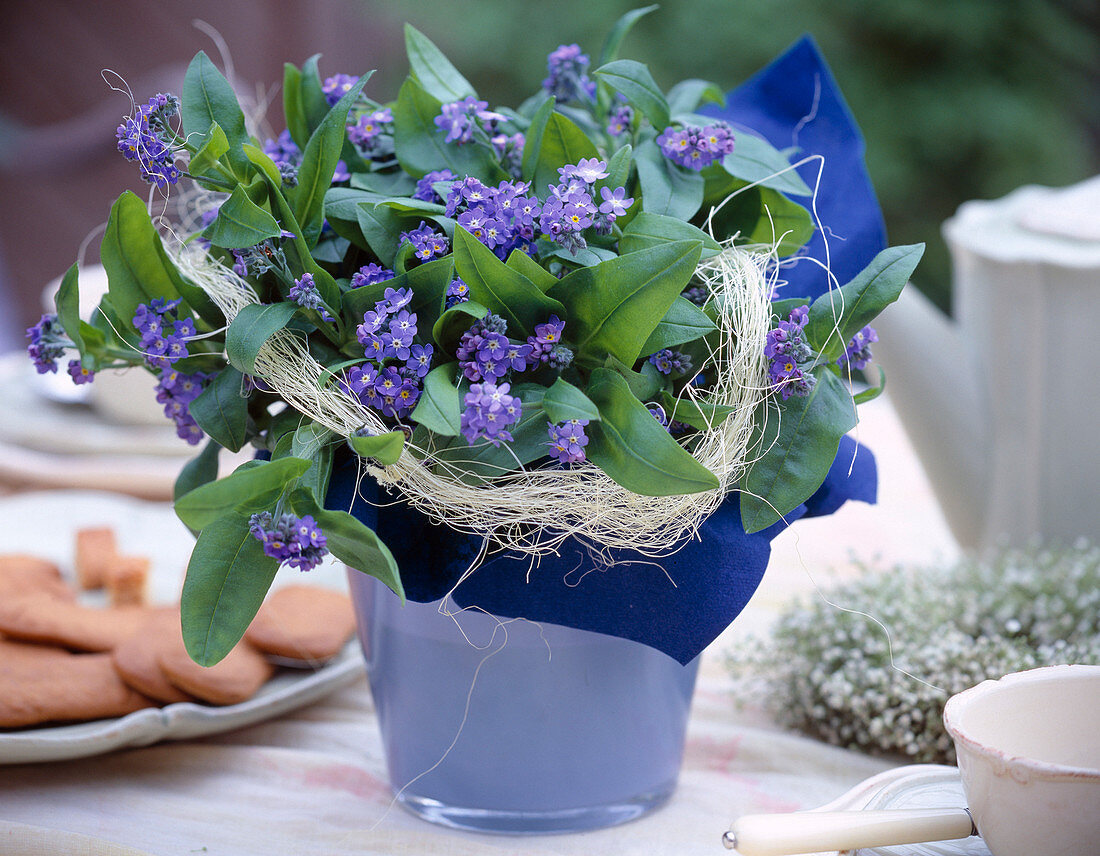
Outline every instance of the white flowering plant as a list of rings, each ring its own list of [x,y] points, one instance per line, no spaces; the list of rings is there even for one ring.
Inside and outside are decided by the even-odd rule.
[[[745,531],[762,531],[798,506],[821,484],[866,392],[854,395],[845,380],[867,363],[872,318],[899,294],[923,248],[886,249],[854,280],[814,301],[780,299],[777,270],[814,234],[809,188],[782,153],[756,135],[695,112],[724,96],[716,85],[691,79],[662,92],[644,64],[617,57],[622,39],[646,8],[624,15],[607,38],[595,68],[575,44],[554,51],[542,90],[515,108],[489,106],[423,33],[405,28],[410,72],[393,101],[368,97],[369,75],[321,77],[317,56],[284,72],[285,131],[263,143],[227,80],[203,52],[190,63],[180,97],[159,95],[136,107],[118,129],[118,147],[155,189],[151,206],[127,190],[114,202],[100,251],[110,288],[91,319],[78,318],[78,267],[63,278],[54,313],[30,330],[30,354],[44,372],[67,350],[76,351],[68,370],[79,384],[103,370],[141,366],[158,377],[157,395],[184,440],[207,445],[178,477],[175,510],[198,535],[184,590],[185,640],[196,661],[214,663],[240,638],[281,563],[308,570],[328,552],[402,592],[399,569],[379,535],[346,511],[324,507],[334,455],[354,453],[373,476],[445,522],[518,544],[545,530],[547,494],[563,510],[554,518],[566,534],[591,534],[609,493],[626,512],[617,526],[619,542],[633,543],[640,499],[709,497],[670,504],[656,526],[679,538],[731,491],[738,489]],[[155,204],[184,180],[187,217],[172,223]],[[258,450],[257,458],[218,479],[219,451]]]
[[[954,746],[941,721],[946,698],[988,679],[1047,665],[1100,662],[1100,548],[1083,542],[1070,547],[1037,547],[1005,549],[986,561],[967,559],[951,566],[866,571],[860,580],[835,587],[822,599],[791,604],[767,639],[757,639],[729,657],[728,664],[741,690],[753,687],[762,691],[741,693],[743,698],[761,698],[779,724],[845,747],[930,763],[955,763]]]

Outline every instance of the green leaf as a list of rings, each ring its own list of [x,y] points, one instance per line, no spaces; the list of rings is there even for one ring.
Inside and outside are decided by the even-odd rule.
[[[656,4],[628,11],[617,20],[605,38],[600,54],[598,65],[602,66],[617,59],[621,43],[634,24],[643,16],[659,8]]]
[[[406,22],[404,31],[406,48],[412,75],[425,91],[442,102],[452,102],[461,100],[468,96],[475,96],[476,92],[471,85],[427,37]]]
[[[488,308],[475,301],[466,301],[457,304],[445,310],[440,316],[432,328],[432,338],[440,350],[447,353],[452,353],[460,338],[474,323],[488,314]]]
[[[395,133],[395,152],[400,165],[414,177],[419,177],[430,171],[446,167],[459,176],[471,175],[492,186],[508,177],[497,163],[495,155],[489,147],[477,142],[463,144],[445,143],[445,135],[433,120],[440,114],[442,101],[427,92],[416,80],[409,77],[401,87],[397,100],[392,108]]]
[[[365,239],[382,264],[392,268],[400,242],[399,235],[403,228],[403,221],[395,211],[374,204],[362,203],[357,206],[357,222]]]
[[[215,440],[209,440],[200,453],[185,464],[175,482],[173,492],[173,499],[178,500],[187,493],[216,479],[218,472],[218,457],[222,447]]]
[[[200,149],[206,145],[215,124],[223,131],[228,145],[225,154],[232,169],[239,179],[245,179],[250,171],[249,162],[240,148],[250,141],[245,124],[245,119],[234,91],[226,79],[204,52],[200,51],[190,63],[184,80],[181,101],[181,118],[183,134],[191,144]]]
[[[225,133],[216,122],[212,122],[206,136],[206,141],[190,158],[187,171],[194,175],[202,175],[212,169],[220,158],[229,151],[229,143]]]
[[[606,187],[613,191],[620,187],[626,187],[629,181],[631,168],[633,161],[633,148],[630,144],[626,144],[612,155],[607,166],[607,178],[599,180],[595,185],[597,192],[593,194],[594,198],[599,199],[597,194],[601,188]]]
[[[233,320],[226,331],[225,338],[226,357],[231,364],[245,374],[255,374],[255,360],[259,351],[274,333],[284,328],[299,308],[294,302],[282,302],[275,304],[250,304],[244,307]]]
[[[682,297],[677,297],[665,315],[641,348],[640,355],[650,355],[666,348],[671,348],[700,338],[717,329],[715,325],[703,310],[690,301]]]
[[[886,384],[886,375],[882,366],[876,363],[875,366],[878,372],[878,382],[876,386],[871,386],[854,395],[853,402],[857,405],[861,405],[875,399],[884,391]]]
[[[521,165],[521,174],[524,180],[533,182],[540,155],[542,141],[546,126],[554,110],[556,102],[554,97],[545,92],[540,95],[541,100],[533,115],[525,136],[525,144],[523,150]]]
[[[246,156],[252,164],[260,168],[265,174],[269,184],[279,188],[283,180],[277,166],[271,158],[259,148],[251,144],[246,144],[242,148]]]
[[[634,60],[615,60],[600,67],[593,73],[597,79],[607,84],[625,97],[633,106],[644,114],[658,131],[664,130],[670,123],[669,105],[663,93],[655,82],[647,66]]]
[[[592,245],[573,251],[564,247],[557,247],[545,254],[545,257],[560,259],[578,267],[589,267],[618,257],[618,254],[611,250]]]
[[[635,159],[642,196],[642,211],[664,215],[681,220],[690,220],[698,211],[703,202],[705,181],[699,173],[678,166],[665,159],[655,142],[649,140],[639,145],[635,151]]]
[[[81,323],[79,312],[78,263],[74,263],[67,271],[63,277],[55,297],[55,307],[59,324],[83,356],[85,347],[81,331]]]
[[[251,201],[243,187],[238,185],[227,200],[223,202],[214,221],[202,231],[202,235],[213,245],[228,249],[237,249],[251,247],[267,239],[280,236],[282,230],[279,224],[271,214]]]
[[[889,247],[879,253],[854,279],[839,290],[830,290],[816,299],[811,305],[805,332],[806,340],[829,362],[836,362],[853,336],[871,321],[888,305],[897,299],[922,257],[924,244]]]
[[[416,190],[416,180],[402,170],[398,170],[394,172],[375,172],[353,173],[350,183],[352,188],[366,191],[377,194],[382,197],[411,196]]]
[[[290,484],[309,469],[310,461],[292,457],[285,457],[267,462],[251,462],[252,466],[243,466],[227,476],[200,486],[181,496],[175,503],[176,514],[190,528],[200,530],[234,510],[247,511],[258,511],[274,503]]]
[[[841,436],[854,427],[857,421],[851,395],[837,376],[824,368],[814,372],[817,382],[808,396],[792,396],[784,402],[766,401],[758,410],[751,448],[758,449],[763,453],[754,463],[744,479],[740,503],[743,524],[747,533],[759,531],[778,521],[811,496],[823,482],[836,456]]]
[[[160,238],[153,225],[144,203],[133,192],[125,191],[113,205],[100,249],[101,261],[107,273],[111,301],[120,318],[129,328],[137,306],[159,297],[171,300],[181,297],[176,284],[179,274],[169,260]]]
[[[559,377],[546,392],[542,400],[542,406],[552,422],[563,423],[572,419],[599,421],[601,417],[598,408],[580,389]]]
[[[548,116],[545,127],[538,144],[538,153],[533,176],[533,191],[542,199],[547,199],[548,187],[557,185],[560,181],[558,169],[567,164],[577,164],[583,158],[599,157],[596,147],[580,127],[560,113],[554,112]]]
[[[702,258],[708,258],[722,249],[718,242],[704,231],[682,220],[664,215],[643,211],[634,218],[623,232],[619,245],[620,254],[625,254],[650,247],[670,241],[685,240],[697,240],[702,242],[703,248]]]
[[[713,427],[720,425],[736,408],[729,406],[706,402],[702,400],[694,401],[685,397],[681,398],[675,398],[667,392],[662,391],[660,395],[660,402],[666,413],[670,422],[674,420],[684,423],[700,430],[708,430]]]
[[[762,186],[772,188],[781,192],[801,196],[811,196],[812,192],[784,155],[761,138],[743,132],[736,135],[733,152],[725,156],[722,161],[722,166],[731,176],[751,183],[760,182]]]
[[[545,293],[526,276],[502,262],[492,251],[460,227],[456,228],[453,252],[455,268],[458,274],[469,285],[470,299],[480,303],[507,321],[509,333],[512,337],[522,339],[533,334],[535,325],[546,321],[551,314],[565,316],[565,310],[562,303]]]
[[[190,559],[181,596],[181,617],[184,643],[189,655],[200,665],[211,666],[222,660],[240,640],[261,605],[278,569],[278,562],[264,554],[261,542],[250,534],[247,516],[232,515],[213,522],[201,531]]]
[[[412,420],[437,434],[448,436],[458,436],[461,432],[461,416],[462,408],[460,392],[453,382],[457,363],[448,363],[432,369],[424,379],[421,397],[410,416]]]
[[[242,393],[243,375],[231,366],[221,370],[190,405],[189,411],[202,430],[219,444],[233,452],[239,451],[247,440],[247,396]]]
[[[574,271],[562,279],[548,294],[569,307],[572,330],[568,324],[565,331],[580,355],[603,361],[603,354],[611,354],[629,367],[641,356],[642,347],[693,275],[700,257],[701,242],[677,240]]]
[[[382,434],[365,436],[353,436],[348,438],[349,445],[360,456],[377,460],[382,465],[387,466],[395,463],[399,460],[405,444],[405,434],[401,431],[393,431]]]
[[[813,235],[814,225],[809,211],[772,188],[757,186],[740,192],[724,204],[714,219],[714,231],[719,234],[730,234],[739,233],[744,242],[752,244],[772,244],[778,241],[777,252],[780,258],[788,257],[798,251]],[[742,180],[731,180],[730,191],[747,186]]]
[[[303,149],[310,136],[330,110],[326,95],[323,90],[319,67],[320,54],[315,54],[308,59],[301,69],[300,96],[307,124],[306,133],[301,140],[297,140],[299,147]]]
[[[705,102],[712,102],[723,106],[726,100],[724,92],[719,86],[708,81],[697,79],[686,79],[675,84],[669,91],[667,96],[670,112],[673,117],[683,114],[694,112],[699,105]]]
[[[316,245],[322,227],[325,192],[331,187],[334,170],[338,163],[346,132],[347,115],[370,76],[369,72],[360,78],[327,113],[311,136],[303,151],[298,170],[298,182],[289,195],[289,200],[306,243],[311,248]]]
[[[306,421],[291,434],[289,449],[290,456],[310,461],[310,468],[299,478],[299,484],[302,489],[310,490],[319,501],[326,495],[332,466],[334,432],[315,421]]]
[[[290,63],[284,63],[283,98],[284,116],[287,126],[292,138],[300,148],[309,140],[310,132],[302,99],[301,87],[302,83],[302,74],[297,67]]]
[[[598,369],[593,372],[588,394],[599,409],[602,419],[588,426],[590,441],[586,449],[588,459],[599,466],[611,478],[626,489],[642,495],[657,496],[689,494],[719,488],[718,479],[675,441],[667,431],[631,393],[626,381],[619,374],[607,369]]]
[[[648,401],[658,394],[664,383],[664,378],[651,363],[645,361],[641,371],[635,371],[610,354],[604,362],[604,367],[617,373],[625,380],[632,395],[640,401]]]
[[[506,263],[509,267],[523,275],[537,286],[545,293],[558,282],[558,278],[552,274],[525,252],[519,249],[515,249],[510,253]]]

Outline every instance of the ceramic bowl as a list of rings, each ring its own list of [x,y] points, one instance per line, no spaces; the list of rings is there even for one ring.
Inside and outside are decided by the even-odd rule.
[[[956,746],[961,775],[975,824],[994,856],[1081,856],[1100,853],[1100,666],[1073,665],[1045,667],[988,681],[952,697],[945,706],[944,723]]]

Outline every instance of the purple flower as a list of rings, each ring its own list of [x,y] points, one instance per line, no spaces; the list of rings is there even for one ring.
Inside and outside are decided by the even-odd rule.
[[[376,156],[382,157],[392,154],[392,140],[383,146],[382,136],[393,136],[393,117],[390,108],[381,108],[370,113],[361,115],[354,123],[346,126],[347,139],[364,155],[372,158]]]
[[[583,429],[589,424],[588,420],[578,420],[574,419],[566,422],[559,426],[552,423],[548,423],[550,455],[563,464],[583,462],[586,458],[585,447],[588,443],[589,439]]]
[[[288,293],[288,298],[304,308],[318,311],[324,321],[331,323],[335,320],[329,313],[320,295],[317,290],[313,275],[307,272],[303,274],[301,278],[296,280]]]
[[[792,395],[808,395],[816,383],[816,378],[803,370],[814,354],[802,337],[802,332],[808,318],[808,306],[800,306],[790,311],[787,320],[778,322],[777,327],[767,334],[764,353],[771,361],[769,368],[769,380],[785,401]]]
[[[656,140],[664,156],[678,165],[695,170],[701,170],[733,151],[734,147],[734,137],[728,124],[720,120],[705,126],[689,126],[679,130],[672,126],[666,128]]]
[[[627,103],[620,103],[613,107],[610,113],[608,123],[606,130],[609,135],[613,137],[618,137],[630,131],[634,116],[634,111]]]
[[[458,303],[469,301],[469,287],[461,278],[456,276],[452,281],[448,288],[446,298],[446,309]]]
[[[433,258],[445,255],[450,249],[446,234],[436,233],[426,222],[422,221],[416,230],[401,233],[399,237],[402,242],[407,240],[412,244],[415,257],[421,261],[427,261]]]
[[[64,354],[64,347],[60,329],[57,324],[57,314],[43,314],[39,321],[25,332],[29,340],[27,351],[39,374],[56,373],[57,369],[56,361]]]
[[[478,114],[487,110],[487,102],[479,100],[472,96],[468,96],[462,100],[441,105],[441,112],[439,116],[435,117],[434,122],[438,127],[446,132],[445,143],[456,142],[460,144],[468,142],[472,139]]]
[[[607,163],[596,158],[582,159],[575,165],[566,165],[558,170],[563,181],[571,177],[575,177],[587,184],[593,184],[598,180],[609,177],[606,171]]]
[[[410,348],[410,355],[407,360],[406,365],[406,369],[412,374],[419,378],[423,378],[431,370],[434,347],[430,344],[425,345],[413,344]]]
[[[474,443],[479,437],[486,437],[495,447],[502,441],[512,442],[513,438],[507,428],[520,420],[522,413],[522,404],[519,398],[509,394],[510,386],[507,382],[499,385],[486,381],[481,383],[474,383],[464,397],[465,408],[461,417],[461,430],[468,443]]]
[[[326,537],[311,515],[307,515],[300,518],[291,513],[283,513],[276,522],[268,511],[251,515],[249,522],[249,533],[262,543],[264,554],[284,564],[306,571],[311,570],[319,565],[328,552]]]
[[[383,267],[379,264],[373,263],[369,263],[362,267],[351,277],[350,286],[352,289],[387,281],[393,279],[395,275],[394,271]]]
[[[590,102],[595,98],[596,84],[587,75],[589,64],[589,57],[583,53],[577,44],[560,46],[548,56],[548,76],[543,82],[543,88],[553,96],[557,102]]]
[[[667,429],[669,428],[669,422],[666,414],[662,406],[658,404],[653,404],[647,408],[649,412],[657,422]]]
[[[268,138],[263,145],[263,150],[278,167],[289,166],[296,167],[300,160],[302,153],[290,134],[289,130],[283,130],[277,139]]]
[[[837,360],[838,366],[846,363],[854,369],[863,370],[868,365],[872,358],[870,344],[878,341],[877,333],[873,327],[865,326],[853,336],[847,345],[844,354]]]
[[[163,189],[178,182],[181,173],[174,163],[174,150],[161,138],[160,133],[170,133],[168,119],[178,111],[178,99],[168,95],[156,95],[147,104],[139,106],[133,116],[126,117],[116,130],[117,149],[129,160],[137,161],[143,180]]]
[[[368,363],[352,368],[347,374],[347,389],[359,398],[364,405],[377,408],[381,403],[374,385],[377,381],[378,369],[373,365]]]
[[[395,289],[387,287],[384,292],[383,300],[375,303],[375,311],[387,314],[392,314],[409,305],[413,297],[413,292],[411,288],[405,288]]]
[[[394,356],[402,360],[408,360],[410,356],[410,349],[417,331],[417,317],[415,313],[410,313],[402,309],[391,318],[389,324],[389,331],[394,350]]]
[[[79,385],[90,383],[94,380],[94,372],[84,367],[79,359],[74,359],[69,361],[68,366],[68,372],[74,384]]]
[[[457,177],[447,168],[436,171],[430,171],[417,181],[416,190],[412,197],[426,202],[442,202],[441,198],[436,192],[433,183],[453,180]]]
[[[192,445],[199,443],[204,437],[204,433],[189,412],[189,405],[198,397],[210,376],[202,373],[182,374],[169,367],[162,369],[156,389],[156,400],[164,405],[164,412],[167,417],[173,420],[176,426],[177,435]]]
[[[335,105],[342,97],[350,91],[357,81],[357,77],[341,73],[325,79],[322,84],[322,91],[325,95],[327,103],[331,106]]]
[[[552,314],[547,322],[535,326],[534,335],[527,338],[527,343],[533,347],[529,359],[532,363],[537,361],[546,362],[555,345],[559,344],[565,323]]]
[[[613,191],[606,187],[601,187],[600,192],[603,201],[598,208],[600,212],[613,218],[624,216],[628,208],[634,202],[633,198],[625,198],[625,187],[618,187]]]
[[[692,362],[689,356],[677,351],[664,349],[648,357],[648,361],[654,365],[660,373],[667,375],[675,374],[680,375],[686,374],[692,367]]]

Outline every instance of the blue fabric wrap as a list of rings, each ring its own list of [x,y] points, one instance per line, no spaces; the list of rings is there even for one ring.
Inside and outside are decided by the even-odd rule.
[[[863,137],[829,69],[812,39],[807,35],[729,95],[725,106],[705,105],[698,112],[728,121],[736,128],[750,128],[780,150],[795,148],[794,162],[807,155],[822,155],[824,167],[816,159],[796,170],[812,190],[822,172],[815,206],[822,222],[829,231],[828,264],[839,285],[849,282],[887,245],[882,214],[863,161],[864,149]],[[789,283],[781,288],[781,298],[804,296],[815,298],[829,289],[825,269],[811,261],[801,261],[784,269],[782,276]],[[826,258],[825,236],[818,230],[802,253],[825,264]],[[794,198],[804,205],[809,199]]]
[[[690,662],[734,620],[755,593],[770,558],[770,540],[788,524],[804,516],[829,515],[848,499],[875,502],[877,483],[875,461],[870,451],[844,436],[833,465],[818,492],[781,522],[759,533],[746,534],[741,523],[737,494],[732,495],[701,525],[698,536],[658,563],[632,551],[613,551],[611,565],[596,567],[583,545],[568,540],[557,556],[544,557],[538,563],[506,553],[492,555],[452,593],[458,607],[476,606],[501,617],[520,617],[624,637],[653,647],[684,663]],[[779,149],[797,144],[803,153],[824,154],[825,162],[817,203],[822,220],[839,240],[830,241],[830,266],[841,284],[849,280],[886,244],[881,215],[864,167],[862,137],[814,43],[807,36],[730,95],[724,109],[709,111],[739,127],[753,128]],[[357,463],[351,455],[336,465],[326,503],[329,508],[349,509],[381,536],[396,558],[408,598],[429,603],[449,593],[477,555],[483,540],[435,523],[365,480],[356,492]],[[804,261],[788,271],[782,297],[817,296],[828,288],[824,272],[816,265]],[[809,254],[824,261],[824,243],[818,234],[809,245]],[[811,188],[816,182],[817,164],[810,164],[799,169]]]

